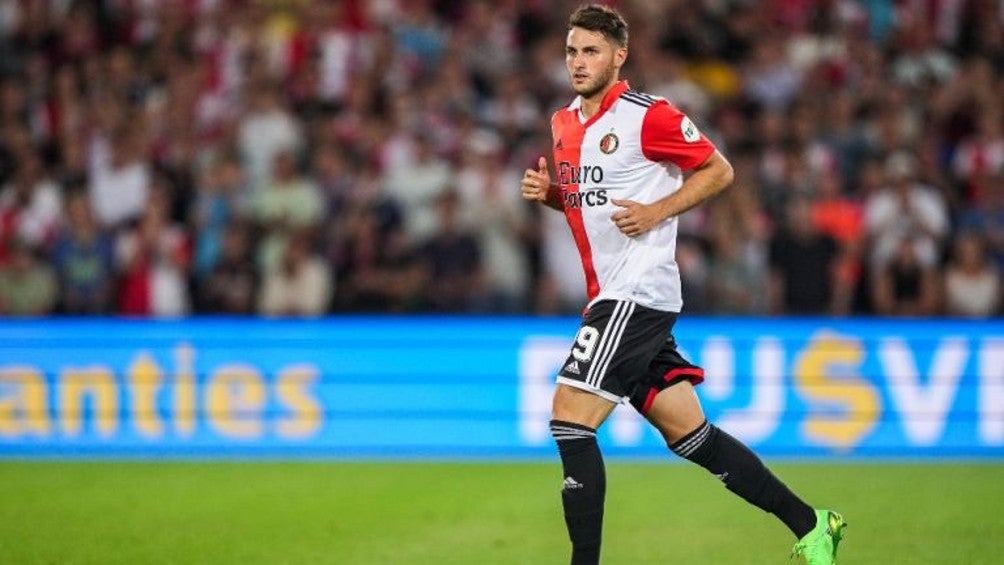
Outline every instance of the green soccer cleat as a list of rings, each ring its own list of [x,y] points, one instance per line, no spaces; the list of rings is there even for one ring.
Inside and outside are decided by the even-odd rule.
[[[843,530],[847,525],[842,516],[838,513],[827,510],[815,510],[817,521],[815,528],[796,543],[792,551],[792,556],[804,556],[807,565],[835,565],[838,545],[842,538]]]

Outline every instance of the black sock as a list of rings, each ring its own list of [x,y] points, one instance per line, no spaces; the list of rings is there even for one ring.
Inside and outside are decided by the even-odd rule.
[[[552,434],[556,441],[563,465],[564,479],[562,497],[566,524],[573,549],[571,565],[594,565],[599,563],[605,490],[605,472],[603,460],[597,442],[594,429],[578,424],[556,420],[551,420],[550,425]]]
[[[704,467],[723,481],[727,488],[755,506],[775,515],[800,539],[815,527],[815,511],[800,499],[764,465],[760,459],[748,448],[730,435],[705,421],[703,424],[669,447],[677,454]]]

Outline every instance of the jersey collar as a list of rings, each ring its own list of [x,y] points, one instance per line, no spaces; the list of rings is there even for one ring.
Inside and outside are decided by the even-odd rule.
[[[624,92],[630,88],[627,80],[620,80],[614,84],[606,94],[601,102],[599,110],[582,125],[588,127],[604,114]],[[581,109],[582,101],[582,96],[577,96],[568,108],[578,113]]]

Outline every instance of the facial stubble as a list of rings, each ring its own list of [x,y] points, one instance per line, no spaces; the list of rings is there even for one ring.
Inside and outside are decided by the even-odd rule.
[[[612,61],[598,77],[596,81],[579,89],[574,91],[584,98],[590,98],[599,93],[611,83],[617,70]],[[573,83],[573,90],[575,88]]]

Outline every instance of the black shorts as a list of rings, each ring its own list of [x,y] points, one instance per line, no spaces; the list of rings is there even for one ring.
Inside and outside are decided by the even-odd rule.
[[[600,300],[585,313],[570,353],[558,375],[557,382],[592,392],[613,402],[619,403],[627,400],[642,414],[646,413],[657,393],[683,380],[687,380],[696,385],[704,379],[703,369],[686,361],[677,351],[672,329],[677,317],[676,313],[654,310],[629,301],[615,300]]]

